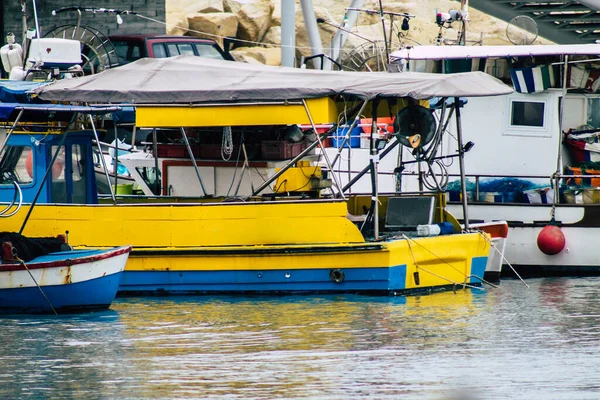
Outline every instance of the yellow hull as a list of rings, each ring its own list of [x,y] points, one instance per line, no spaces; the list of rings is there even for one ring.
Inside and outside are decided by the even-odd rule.
[[[273,202],[237,204],[229,203],[194,205],[177,204],[83,205],[36,205],[23,234],[30,236],[54,236],[69,231],[69,242],[74,246],[106,247],[129,244],[133,247],[121,285],[121,291],[147,292],[292,291],[372,291],[397,292],[428,289],[466,283],[478,284],[483,276],[490,242],[479,234],[466,234],[410,239],[401,238],[368,244],[355,225],[346,218],[347,203],[339,201],[316,201],[312,202]],[[4,220],[6,230],[18,231],[28,208],[24,206],[17,216]]]

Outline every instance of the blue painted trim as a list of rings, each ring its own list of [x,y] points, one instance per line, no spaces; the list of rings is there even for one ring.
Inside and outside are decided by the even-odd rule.
[[[65,312],[108,308],[116,296],[122,273],[116,273],[80,283],[49,286],[43,286],[42,289],[52,305],[57,312]],[[46,313],[51,311],[47,301],[37,287],[6,289],[0,290],[0,313]]]
[[[306,292],[329,292],[333,293],[348,292],[386,292],[404,290],[406,279],[406,265],[399,265],[391,268],[355,268],[341,269],[344,275],[343,281],[338,283],[333,281],[330,276],[331,269],[273,270],[251,271],[246,270],[238,271],[131,271],[125,270],[118,293],[188,293],[235,292],[287,292],[291,293]]]

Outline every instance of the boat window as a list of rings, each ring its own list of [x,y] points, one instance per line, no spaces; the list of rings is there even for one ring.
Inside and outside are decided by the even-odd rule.
[[[223,57],[219,51],[218,49],[211,45],[201,44],[196,44],[195,46],[199,56],[204,57],[216,59],[223,59]]]
[[[160,178],[160,171],[157,175],[156,168],[152,167],[136,167],[137,172],[138,172],[144,181],[149,187],[153,194],[157,195],[161,195]]]
[[[168,57],[167,54],[166,50],[163,43],[156,43],[152,45],[153,52],[154,54],[154,58],[164,58]]]
[[[7,146],[4,156],[0,162],[0,185],[12,185],[12,182],[15,181],[20,184],[30,184],[33,180],[34,169],[33,166],[33,155],[32,148],[28,146]]]
[[[587,117],[587,124],[595,128],[600,128],[600,98],[588,98]]]
[[[517,101],[511,101],[511,126],[542,127],[544,126],[544,115],[545,103],[541,102]]]
[[[84,170],[85,164],[83,149],[81,145],[67,146],[66,151],[64,146],[61,147],[57,158],[53,165],[51,178],[52,184],[52,202],[57,203],[86,203],[86,175]],[[50,156],[51,158],[56,153],[57,146],[52,146]]]

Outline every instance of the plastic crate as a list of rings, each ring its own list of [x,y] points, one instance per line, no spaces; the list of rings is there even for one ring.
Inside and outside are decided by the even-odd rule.
[[[360,126],[355,126],[352,130],[349,140],[346,143],[344,147],[359,148],[361,144],[360,136],[363,131]],[[342,146],[343,141],[346,136],[347,131],[349,127],[345,127],[343,128],[338,128],[334,136],[331,137],[332,146],[338,148]]]
[[[307,142],[301,142],[293,143],[282,141],[261,141],[261,155],[263,159],[270,160],[282,160],[289,159],[293,158],[298,155],[307,148],[308,144]]]
[[[567,178],[566,183],[568,185],[587,186],[596,187],[600,187],[600,178],[597,177],[593,178]],[[600,175],[600,170],[586,169],[584,168],[568,166],[566,171],[568,175]]]

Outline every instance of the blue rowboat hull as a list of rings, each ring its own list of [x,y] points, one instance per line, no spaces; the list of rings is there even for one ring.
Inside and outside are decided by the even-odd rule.
[[[86,281],[66,285],[40,286],[48,301],[37,286],[22,288],[4,289],[0,290],[0,312],[5,313],[51,313],[52,309],[49,304],[59,313],[99,310],[109,308],[116,295],[118,289],[122,272],[117,273]]]
[[[76,250],[46,254],[23,264],[16,262],[0,264],[0,313],[33,313],[82,311],[108,308],[116,296],[125,265],[131,250],[131,245],[107,250]]]

